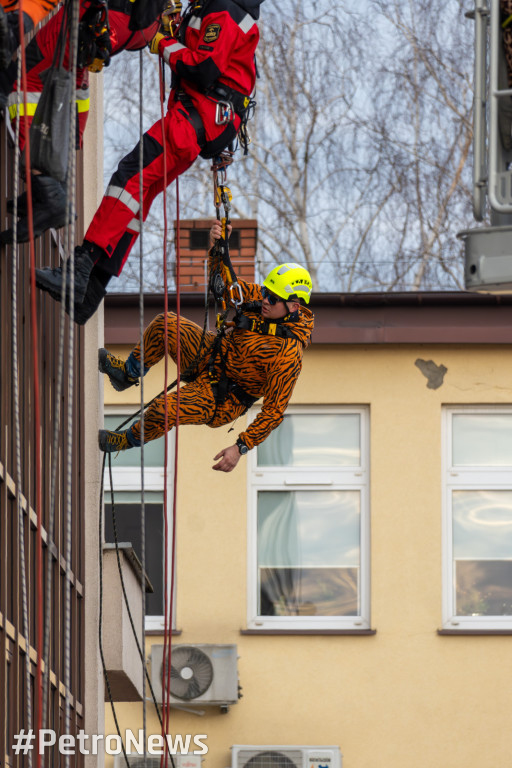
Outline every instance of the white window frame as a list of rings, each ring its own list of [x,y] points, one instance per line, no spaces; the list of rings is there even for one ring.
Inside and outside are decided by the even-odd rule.
[[[287,408],[286,415],[301,414],[359,414],[361,427],[361,459],[360,466],[337,468],[316,467],[308,470],[303,467],[268,467],[262,468],[257,466],[257,448],[248,453],[247,479],[248,495],[247,501],[248,517],[248,532],[247,625],[249,630],[341,630],[360,631],[370,629],[370,411],[369,406],[348,406],[294,405]],[[356,616],[292,616],[282,617],[258,615],[257,502],[258,490],[290,490],[359,490],[360,497],[360,614]],[[253,407],[248,414],[248,422],[255,419],[261,409]]]
[[[132,467],[112,467],[112,473],[114,484],[114,491],[127,491],[141,494],[141,475],[140,466],[138,464],[136,473]],[[144,466],[144,492],[156,491],[163,493],[165,472],[163,467],[152,467]],[[172,489],[175,445],[174,433],[171,429],[167,434],[166,438],[168,442],[168,489]],[[165,616],[145,616],[145,630],[155,632],[165,632]],[[121,421],[133,414],[133,408],[126,406],[105,406],[104,411],[105,416],[112,416],[117,415]],[[108,503],[108,495],[110,491],[110,480],[108,463],[105,468],[104,479],[104,496]],[[169,526],[168,547],[168,562],[172,564],[172,526]],[[172,629],[175,629],[176,605],[176,577],[174,583]],[[167,502],[172,511],[172,493],[168,493]],[[176,557],[175,558],[175,573],[177,572]]]
[[[512,415],[512,406],[503,405],[465,406],[444,406],[442,412],[442,464],[443,482],[442,505],[442,557],[443,561],[442,576],[442,608],[443,628],[449,630],[512,630],[512,616],[463,616],[455,614],[455,591],[453,562],[452,493],[457,490],[512,490],[512,466],[489,467],[475,466],[454,467],[452,463],[453,448],[452,416],[457,414],[502,413]]]

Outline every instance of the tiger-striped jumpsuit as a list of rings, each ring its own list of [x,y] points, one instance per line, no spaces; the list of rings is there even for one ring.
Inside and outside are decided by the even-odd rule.
[[[221,344],[221,354],[224,359],[228,378],[255,399],[263,398],[262,408],[257,417],[239,437],[249,449],[259,445],[281,422],[302,366],[303,349],[309,344],[313,325],[313,313],[302,305],[296,312],[283,319],[283,324],[293,332],[295,338],[284,338],[235,328],[228,330]],[[216,404],[211,383],[220,373],[220,362],[217,357],[212,379],[208,370],[209,355],[215,336],[213,332],[206,332],[205,348],[197,379],[180,388],[179,424],[206,424],[211,427],[217,427],[230,423],[246,411],[247,407],[238,400],[233,392],[228,393],[224,403]],[[165,398],[168,406],[168,429],[176,423],[176,392],[168,395],[162,394],[153,401],[145,412],[144,423],[144,443],[157,438],[165,434]],[[145,331],[143,338],[145,368],[149,369],[164,356],[164,314],[155,318]],[[202,331],[196,324],[184,318],[180,318],[180,360],[181,373],[193,362],[199,348]],[[168,313],[168,352],[176,363],[177,319],[175,314]],[[262,300],[261,286],[240,281],[244,303]],[[127,362],[136,375],[140,369],[140,345],[136,345]],[[134,445],[140,444],[140,420],[128,430],[128,441]],[[250,319],[262,317],[257,311],[244,312]]]

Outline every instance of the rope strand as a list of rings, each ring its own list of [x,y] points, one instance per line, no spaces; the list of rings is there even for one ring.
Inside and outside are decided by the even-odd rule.
[[[23,630],[26,641],[25,666],[25,692],[27,704],[27,713],[28,727],[32,729],[32,696],[30,650],[30,625],[28,607],[26,567],[25,532],[25,518],[21,504],[20,491],[22,483],[21,440],[19,381],[17,305],[18,293],[18,275],[19,251],[17,241],[17,219],[18,207],[20,154],[19,149],[20,123],[20,108],[16,112],[15,136],[14,173],[14,192],[12,276],[12,373],[14,408],[15,449],[16,465],[16,501],[18,521],[18,530],[21,571]],[[18,103],[20,103],[21,66],[21,57],[18,57],[17,67]],[[29,755],[28,766],[32,768],[32,755]]]
[[[37,338],[37,317],[35,271],[35,258],[32,195],[30,151],[27,99],[27,78],[26,57],[24,41],[23,10],[24,1],[19,1],[19,30],[21,57],[22,88],[24,96],[24,123],[26,139],[25,143],[28,231],[29,235],[30,273],[30,304],[32,359],[34,375],[34,404],[35,458],[35,511],[37,523],[36,552],[37,616],[37,661],[35,689],[37,696],[37,714],[36,727],[39,732],[42,727],[42,679],[43,647],[43,605],[42,528],[43,524],[41,462],[41,418],[39,364],[39,356]],[[36,760],[37,768],[41,767],[41,756],[38,749]]]
[[[144,472],[145,468],[144,459],[144,378],[142,375],[140,385],[141,419],[141,429],[140,433],[141,445],[141,571],[141,591],[142,609],[141,630],[143,652],[142,657],[143,723],[143,742],[146,743],[147,718],[145,688],[146,671],[145,642],[146,591],[145,584],[146,562],[146,521]],[[143,180],[144,158],[143,123],[143,54],[141,49],[139,53],[139,172],[139,198],[140,202],[139,213],[140,234],[139,245],[139,322],[140,344],[140,360],[141,370],[144,371],[144,277],[143,256],[144,252],[143,243],[144,230],[143,225]],[[144,749],[143,766],[146,768],[146,753]]]
[[[66,482],[65,549],[64,554],[67,570],[65,584],[64,617],[64,684],[66,689],[65,728],[67,733],[71,733],[71,608],[71,577],[73,501],[73,447],[75,443],[73,423],[74,417],[74,366],[70,364],[68,372],[67,413],[67,445]],[[76,83],[76,66],[78,43],[79,0],[70,0],[69,51],[73,87],[70,98],[70,134],[68,164],[68,197],[72,213],[67,232],[67,247],[70,265],[69,286],[69,332],[68,345],[69,359],[74,361],[75,339],[74,309],[75,283],[74,279],[75,265],[74,250],[75,238],[74,195],[76,184],[76,152],[75,145],[76,123],[75,93]],[[67,753],[65,760],[66,768],[70,766],[70,757]]]

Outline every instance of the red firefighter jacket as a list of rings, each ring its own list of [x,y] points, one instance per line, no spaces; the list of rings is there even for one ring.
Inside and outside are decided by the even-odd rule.
[[[254,54],[259,40],[259,30],[256,22],[259,15],[260,0],[207,0],[197,8],[198,3],[184,17],[177,39],[161,39],[158,50],[174,74],[170,101],[175,99],[178,90],[184,91],[198,112],[204,127],[207,141],[212,142],[226,131],[226,127],[215,123],[216,99],[206,93],[218,82],[248,97],[254,90],[256,75]],[[231,124],[233,138],[240,125],[240,118],[237,114]]]

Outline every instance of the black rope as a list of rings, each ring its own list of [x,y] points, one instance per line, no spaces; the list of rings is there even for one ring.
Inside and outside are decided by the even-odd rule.
[[[102,503],[104,491],[104,481],[105,467],[107,454],[104,454],[102,465],[102,474],[100,486],[99,523],[99,598],[100,602],[99,609],[99,644],[101,661],[110,704],[112,710],[117,733],[121,740],[123,754],[128,768],[130,768],[122,738],[104,657],[102,636],[103,614],[103,507]],[[112,472],[111,455],[109,453],[109,475],[114,537],[117,562],[123,596],[128,615],[130,624],[140,658],[143,659],[143,647],[140,645],[126,590],[120,556],[115,513],[115,503]],[[160,725],[163,725],[162,715],[156,697],[147,668],[145,668],[145,674]],[[170,748],[167,744],[173,768],[176,768]]]
[[[120,729],[111,689],[104,656],[102,636],[103,618],[103,509],[104,475],[106,455],[104,455],[102,463],[100,490],[99,517],[98,543],[99,553],[99,620],[98,624],[99,630],[99,647],[103,673],[117,733],[120,739],[123,754],[127,768],[130,768]]]

